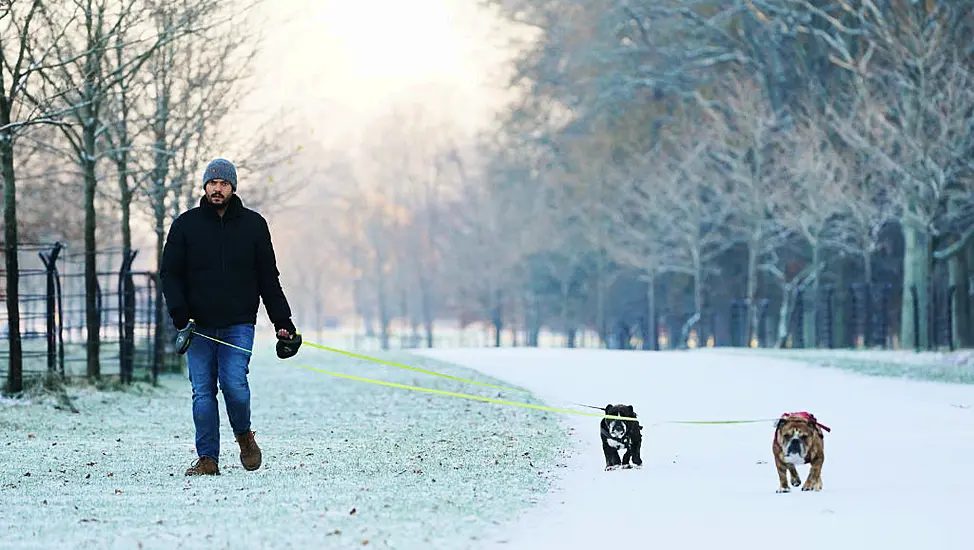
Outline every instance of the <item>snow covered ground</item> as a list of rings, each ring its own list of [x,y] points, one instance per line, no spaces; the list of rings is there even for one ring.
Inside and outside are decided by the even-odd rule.
[[[572,404],[632,403],[645,427],[644,469],[604,472],[596,418],[551,413],[407,391],[333,378],[276,360],[265,344],[253,362],[254,426],[265,452],[265,466],[253,473],[242,471],[225,417],[222,477],[186,478],[181,474],[193,458],[189,384],[183,377],[167,378],[160,387],[100,392],[73,387],[70,392],[79,414],[53,408],[54,399],[29,404],[0,401],[0,548],[298,548],[591,549],[610,545],[637,548],[858,549],[970,548],[967,524],[974,481],[966,475],[974,449],[974,386],[916,379],[974,381],[963,353],[948,356],[907,352],[781,352],[722,349],[669,352],[504,348],[477,348],[389,353],[380,356],[441,372],[530,389],[529,402],[588,411]],[[771,453],[772,417],[797,409],[811,411],[827,426],[823,492],[779,494]],[[304,364],[349,374],[464,393],[523,401],[524,397],[305,348],[298,357]],[[687,425],[668,421],[769,419],[753,425]],[[857,375],[854,371],[908,377],[901,379]]]
[[[550,472],[561,460],[557,452],[568,440],[549,413],[517,408],[504,408],[334,378],[296,367],[295,362],[356,375],[447,390],[496,395],[493,391],[305,348],[292,362],[281,362],[269,352],[258,353],[252,364],[253,426],[264,452],[264,465],[256,472],[243,471],[223,407],[221,477],[187,478],[182,474],[195,458],[189,382],[182,376],[166,378],[158,389],[140,384],[124,391],[69,390],[79,414],[56,409],[57,400],[43,399],[30,403],[0,400],[0,549],[132,549],[431,548],[464,549],[538,499],[550,486]],[[427,368],[487,381],[474,371],[430,363]],[[405,354],[383,354],[387,357],[421,362]]]
[[[968,522],[974,481],[968,474],[974,451],[974,386],[858,375],[850,362],[831,369],[808,364],[822,358],[799,362],[768,354],[714,350],[651,353],[592,350],[547,350],[518,348],[435,350],[418,353],[472,367],[488,375],[526,387],[555,407],[577,402],[600,406],[613,401],[633,404],[644,426],[644,469],[604,472],[596,418],[564,415],[558,420],[572,432],[573,454],[558,475],[555,488],[538,508],[526,511],[512,527],[496,530],[486,548],[599,548],[609,545],[633,548],[702,549],[722,548],[773,549],[968,549],[973,542]],[[771,454],[771,423],[728,425],[666,424],[675,420],[773,419],[786,411],[811,411],[833,431],[825,436],[824,491],[776,494],[777,478]],[[891,354],[856,355],[861,368],[877,375]],[[922,361],[900,360],[914,376],[923,369]],[[970,379],[970,365],[955,364],[965,379]],[[808,466],[798,468],[804,481]]]

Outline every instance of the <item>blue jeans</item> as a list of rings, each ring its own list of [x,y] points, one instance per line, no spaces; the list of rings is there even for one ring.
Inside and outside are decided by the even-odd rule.
[[[192,405],[197,455],[210,457],[218,462],[220,451],[220,419],[216,393],[218,388],[222,391],[229,421],[235,435],[249,432],[251,425],[250,389],[247,378],[251,354],[213,341],[197,334],[193,338],[186,354],[192,391]],[[255,326],[250,324],[238,324],[219,329],[196,328],[198,332],[248,350],[253,348]]]

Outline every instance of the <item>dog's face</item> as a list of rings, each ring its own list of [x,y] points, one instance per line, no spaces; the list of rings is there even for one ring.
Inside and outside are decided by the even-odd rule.
[[[621,439],[628,435],[630,427],[629,424],[633,421],[625,421],[618,419],[606,419],[608,423],[608,429],[610,436],[617,439]],[[635,419],[636,417],[633,406],[629,405],[618,405],[608,404],[604,410],[607,415],[628,417]]]
[[[797,416],[790,416],[778,420],[776,438],[784,456],[785,461],[795,464],[801,464],[805,462],[810,448],[820,437],[819,432],[814,419]]]

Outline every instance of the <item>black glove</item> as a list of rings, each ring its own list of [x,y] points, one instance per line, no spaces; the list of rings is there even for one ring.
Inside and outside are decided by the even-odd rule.
[[[295,332],[290,338],[278,335],[278,341],[276,345],[276,350],[277,356],[281,359],[286,359],[296,355],[302,342],[301,335]]]
[[[178,331],[175,342],[176,344],[176,350],[180,355],[185,354],[189,347],[194,333],[195,327],[195,321],[189,320],[186,326]]]

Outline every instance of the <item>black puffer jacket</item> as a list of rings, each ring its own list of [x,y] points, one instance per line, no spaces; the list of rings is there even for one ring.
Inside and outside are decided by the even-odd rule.
[[[165,244],[160,272],[162,287],[170,316],[177,329],[183,328],[191,317],[200,327],[219,328],[240,323],[256,323],[259,301],[263,300],[266,311],[276,330],[287,329],[293,334],[296,330],[290,319],[292,314],[281,286],[269,229],[265,219],[258,213],[245,207],[235,193],[230,199],[222,219],[204,196],[198,206],[183,213],[172,222]]]

